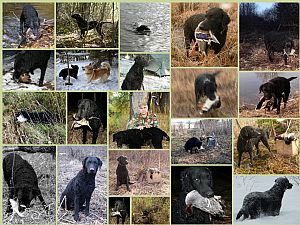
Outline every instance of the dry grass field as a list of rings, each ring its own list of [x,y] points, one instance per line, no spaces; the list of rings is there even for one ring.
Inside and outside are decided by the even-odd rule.
[[[196,107],[196,101],[194,89],[194,82],[197,76],[204,73],[212,73],[218,71],[214,69],[172,69],[172,98],[171,102],[172,110],[172,118],[181,117],[237,117],[237,75],[237,70],[231,68],[229,69],[222,69],[220,74],[216,76],[216,82],[218,86],[217,93],[221,99],[221,107],[201,115]]]
[[[171,50],[172,67],[238,67],[238,21],[237,17],[238,15],[237,4],[235,3],[228,4],[212,3],[186,3],[183,11],[180,5],[185,3],[173,3],[171,6],[171,35],[172,37]],[[184,34],[183,29],[185,21],[191,16],[195,14],[204,13],[210,8],[214,7],[219,7],[224,9],[230,17],[231,21],[228,26],[227,38],[224,46],[219,54],[215,55],[212,50],[208,52],[208,56],[206,57],[201,56],[198,52],[192,52],[191,56],[187,58],[186,51],[184,40]],[[229,6],[227,10],[223,8]]]

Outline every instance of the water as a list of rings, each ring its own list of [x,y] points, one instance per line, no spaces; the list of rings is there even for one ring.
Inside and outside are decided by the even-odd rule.
[[[170,44],[170,5],[162,3],[122,3],[120,12],[121,14],[121,24],[120,29],[121,41],[121,52],[169,52]],[[143,24],[148,26],[151,30],[150,34],[139,34],[134,31],[134,23]]]
[[[23,6],[27,4],[25,3],[5,3],[3,6],[3,47],[6,48],[17,48],[21,40],[19,35],[20,23],[20,17],[22,10]],[[54,18],[54,4],[36,3],[32,3],[34,4],[30,4],[37,10],[39,17],[41,19],[41,23],[44,19],[48,20]]]
[[[259,87],[264,83],[265,83],[271,79],[276,77],[278,76],[288,78],[296,76],[298,78],[290,82],[291,86],[290,98],[294,93],[299,90],[299,77],[297,72],[281,73],[260,73],[244,72],[240,73],[240,103],[241,105],[248,104],[252,104],[256,105],[257,104],[259,100],[263,95],[262,93],[259,93]]]

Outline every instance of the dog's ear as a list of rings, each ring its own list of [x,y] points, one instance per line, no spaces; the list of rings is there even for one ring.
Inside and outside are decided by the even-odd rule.
[[[86,159],[87,161],[88,157],[85,157],[82,162],[83,168],[85,171],[86,169],[85,165],[86,163]]]
[[[100,158],[96,157],[96,158],[98,162],[98,168],[101,169],[102,164],[102,160],[101,162]]]
[[[223,30],[227,30],[227,26],[230,22],[230,18],[226,12],[223,12],[222,27]]]
[[[264,85],[263,83],[259,88],[259,93],[263,92],[262,91],[262,89]]]
[[[211,187],[213,187],[213,183],[212,174],[211,170],[209,168],[205,167],[205,168],[207,171],[209,175],[210,188]]]

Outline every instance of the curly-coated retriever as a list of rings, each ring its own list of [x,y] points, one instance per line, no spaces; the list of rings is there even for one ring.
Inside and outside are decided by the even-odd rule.
[[[260,155],[259,148],[259,142],[261,141],[268,149],[271,155],[272,155],[268,141],[269,136],[267,132],[263,129],[261,128],[257,128],[250,126],[246,126],[241,129],[241,130],[239,134],[237,142],[238,160],[238,167],[240,167],[240,163],[241,161],[242,155],[244,152],[248,152],[250,157],[250,166],[253,166],[253,159],[252,155],[253,147],[255,146],[257,150],[257,155]]]
[[[209,198],[214,196],[213,185],[213,180],[211,171],[206,167],[189,167],[181,172],[180,176],[181,182],[181,186],[182,190],[180,194],[179,199],[176,205],[172,206],[172,224],[205,224],[212,223],[211,218],[209,214],[193,206],[193,213],[187,217],[187,212],[185,200],[187,194],[192,191],[195,190],[204,197]]]
[[[243,201],[242,207],[236,217],[237,221],[242,215],[244,220],[250,216],[250,219],[255,219],[261,216],[279,216],[280,210],[282,204],[282,200],[284,193],[287,189],[291,189],[293,185],[289,181],[286,177],[280,177],[275,180],[275,184],[268,191],[262,192],[252,192],[246,195]]]
[[[211,8],[204,14],[197,14],[193,15],[187,19],[184,25],[184,30],[185,44],[187,52],[187,56],[189,56],[189,51],[192,40],[198,43],[198,48],[200,48],[199,45],[203,46],[201,50],[206,56],[207,54],[208,45],[213,49],[215,54],[217,54],[220,52],[226,41],[228,27],[229,21],[230,23],[230,18],[226,12],[223,9],[215,7],[217,8]]]
[[[60,203],[61,207],[70,210],[74,210],[74,217],[75,221],[79,221],[79,211],[85,211],[85,215],[88,216],[89,214],[90,200],[93,192],[95,188],[95,178],[98,168],[101,169],[102,161],[97,157],[86,157],[82,162],[83,167],[74,178],[70,181],[65,189],[61,195],[60,199]]]
[[[118,191],[119,186],[122,186],[120,185],[125,184],[128,192],[130,189],[129,185],[133,183],[130,182],[129,173],[127,168],[128,160],[127,162],[127,157],[123,156],[119,156],[117,159],[118,163],[117,170],[116,168],[117,181],[115,190]]]
[[[30,29],[32,33],[31,38],[34,40],[40,37],[40,31],[39,33],[40,24],[40,20],[38,16],[38,14],[36,10],[33,6],[28,4],[23,7],[20,18],[20,35],[24,38],[26,39],[26,33],[28,33],[28,29]]]
[[[101,37],[102,40],[104,35],[102,28],[103,24],[107,23],[111,23],[112,22],[108,22],[100,21],[102,22],[94,21],[88,21],[84,19],[81,15],[77,14],[74,14],[70,16],[74,19],[75,19],[77,24],[80,29],[81,33],[80,36],[82,39],[86,35],[88,31],[95,28],[97,32]]]
[[[51,51],[47,50],[25,50],[27,51],[22,51],[17,54],[14,61],[14,68],[13,79],[14,79],[22,83],[30,83],[31,81],[29,73],[34,74],[34,70],[39,68],[41,71],[41,73],[39,81],[39,86],[43,86],[43,83],[47,67],[48,61],[50,59]]]
[[[284,108],[285,108],[287,103],[290,92],[291,87],[290,85],[290,81],[291,81],[297,78],[297,77],[286,78],[284,77],[276,77],[261,85],[259,89],[260,93],[263,92],[264,95],[260,100],[256,107],[257,110],[261,108],[264,102],[264,101],[273,99],[274,97],[274,101],[272,109],[277,108],[277,114],[281,113],[280,112],[280,108],[281,100],[283,99],[284,104]]]
[[[66,79],[68,75],[76,79],[77,79],[79,67],[76,65],[71,65],[72,68],[68,68],[70,69],[66,68],[62,69],[59,73],[59,77],[63,77],[64,81]],[[69,69],[69,73],[68,71]]]
[[[119,223],[120,218],[122,220],[122,224],[124,224],[126,219],[127,213],[127,208],[125,202],[120,200],[116,200],[114,204],[114,208],[112,210],[112,216],[115,216],[116,218],[116,224],[120,224]]]
[[[295,47],[294,42],[288,35],[287,33],[281,32],[272,31],[265,34],[264,39],[265,44],[268,55],[270,62],[274,62],[274,52],[284,53],[283,54],[285,65],[289,64],[288,63],[287,60],[289,55],[293,55],[295,51]]]
[[[141,89],[143,85],[144,74],[143,73],[144,67],[145,67],[149,64],[149,60],[144,56],[139,55],[134,58],[135,62],[126,75],[121,87],[122,90],[141,90]]]
[[[45,202],[38,185],[38,179],[36,174],[32,166],[25,160],[19,155],[15,153],[10,153],[4,157],[3,162],[3,170],[4,178],[9,188],[9,199],[17,199],[19,206],[19,211],[24,211],[25,207],[29,208],[32,200],[38,197],[46,211],[49,210]],[[9,200],[6,213],[12,212],[11,204]]]
[[[202,141],[195,137],[193,137],[186,141],[186,142],[184,146],[184,147],[186,151],[191,153],[192,155],[193,151],[196,153],[199,151],[197,150],[203,149],[202,145]]]
[[[221,100],[220,96],[217,95],[217,86],[215,78],[219,73],[220,75],[220,71],[210,74],[202,74],[198,76],[195,80],[194,86],[195,86],[196,107],[199,108],[200,101],[202,97],[207,97],[206,101],[202,107],[202,112],[200,113],[205,113],[215,108],[220,108],[221,106]]]
[[[87,141],[87,131],[91,129],[92,135],[92,144],[96,144],[96,143],[101,125],[102,124],[104,130],[106,127],[106,113],[99,103],[90,99],[80,99],[78,103],[78,110],[76,114],[74,116],[75,121],[79,121],[84,120],[88,121],[88,125],[84,125],[79,127],[79,129],[82,129],[83,136],[82,141],[84,145]]]
[[[155,149],[161,149],[163,148],[162,143],[163,139],[165,139],[169,142],[169,137],[166,132],[156,127],[152,127],[150,128],[145,128],[141,130],[137,129],[132,129],[116,132],[118,133],[113,134],[113,142],[117,142],[117,144],[118,148],[122,148],[122,144],[127,145],[131,149],[141,149],[141,146],[145,145],[150,140],[152,144]]]

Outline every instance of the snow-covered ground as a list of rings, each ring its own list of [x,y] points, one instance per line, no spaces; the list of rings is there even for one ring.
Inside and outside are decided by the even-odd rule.
[[[151,75],[148,72],[144,71],[144,79],[143,83],[145,91],[146,90],[169,90],[170,88],[170,76],[166,76],[162,77]],[[134,64],[134,60],[122,59],[120,61],[120,89],[121,91],[121,86],[125,77],[129,70],[132,66]]]
[[[3,76],[3,90],[7,91],[20,90],[34,90],[38,91],[45,90],[53,90],[54,88],[54,64],[53,62],[54,60],[52,55],[48,63],[44,79],[44,85],[41,87],[38,86],[40,76],[41,72],[40,69],[38,69],[34,70],[34,75],[30,74],[32,82],[31,84],[19,83],[17,82],[13,79],[14,57],[8,57],[3,59],[3,69],[5,72]]]
[[[116,65],[111,66],[111,73],[106,83],[101,83],[100,80],[95,80],[88,83],[88,78],[83,69],[83,67],[93,62],[89,60],[85,60],[83,61],[78,61],[74,62],[70,61],[68,65],[78,65],[79,69],[78,74],[78,78],[76,79],[72,77],[71,78],[71,83],[73,83],[73,85],[65,85],[65,83],[69,81],[67,77],[64,81],[62,77],[59,77],[59,73],[62,69],[67,68],[67,64],[63,62],[63,64],[58,61],[56,64],[56,89],[59,90],[80,90],[84,91],[88,90],[107,91],[111,90],[113,91],[117,91],[118,87],[118,66]]]
[[[235,176],[234,181],[234,223],[247,224],[299,224],[299,189],[299,178],[295,176],[286,176],[293,185],[292,189],[287,189],[284,194],[282,202],[282,206],[279,215],[274,217],[272,216],[267,216],[252,220],[248,219],[242,221],[243,215],[237,222],[235,219],[238,212],[241,209],[244,197],[250,192],[259,191],[261,192],[266,191],[272,187],[276,178],[281,176]]]

